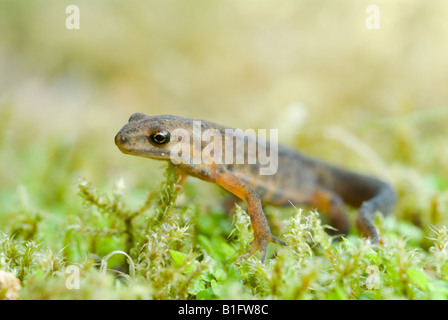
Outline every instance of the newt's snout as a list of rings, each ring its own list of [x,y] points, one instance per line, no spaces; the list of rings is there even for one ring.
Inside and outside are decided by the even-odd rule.
[[[115,137],[115,144],[120,147],[120,146],[124,144],[128,141],[127,137],[122,135],[119,132]]]
[[[123,152],[126,153],[127,149],[126,147],[128,144],[129,140],[127,136],[122,134],[120,131],[115,137],[115,143],[118,148]]]

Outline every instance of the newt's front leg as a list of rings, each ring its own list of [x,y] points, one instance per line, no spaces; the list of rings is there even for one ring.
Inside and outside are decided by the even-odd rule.
[[[272,236],[266,217],[263,211],[260,199],[257,193],[249,187],[246,183],[224,168],[217,168],[213,173],[213,177],[216,183],[247,203],[248,207],[248,212],[253,230],[254,235],[254,239],[248,252],[236,260],[236,263],[253,255],[256,251],[260,250],[261,254],[261,261],[264,262],[267,250],[267,246],[270,242],[284,245],[288,245],[280,240]]]

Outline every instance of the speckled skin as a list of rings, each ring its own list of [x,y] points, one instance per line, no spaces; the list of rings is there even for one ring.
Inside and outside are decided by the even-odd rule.
[[[341,233],[347,233],[349,225],[345,210],[345,203],[359,208],[356,224],[361,234],[369,238],[376,246],[379,242],[378,234],[372,222],[377,211],[387,214],[392,210],[396,200],[395,192],[388,184],[375,178],[350,172],[306,156],[292,149],[278,145],[278,171],[272,175],[259,175],[260,164],[203,164],[177,164],[182,175],[181,183],[190,175],[219,185],[247,203],[254,234],[254,239],[248,252],[237,260],[245,259],[260,249],[262,262],[265,258],[267,246],[270,242],[287,245],[272,235],[262,208],[262,203],[280,206],[295,204],[305,204],[313,207],[329,215],[330,223]],[[152,116],[136,113],[131,116],[128,123],[119,131],[115,138],[115,143],[123,153],[162,160],[170,160],[170,151],[174,144],[181,143],[174,140],[160,146],[149,139],[149,134],[163,130],[170,132],[178,128],[186,129],[192,135],[193,119],[184,118],[170,115]],[[201,121],[201,130],[210,128],[219,130],[224,138],[226,128],[212,122]],[[200,146],[201,153],[205,145],[203,142]],[[249,151],[245,147],[244,151],[246,156]]]

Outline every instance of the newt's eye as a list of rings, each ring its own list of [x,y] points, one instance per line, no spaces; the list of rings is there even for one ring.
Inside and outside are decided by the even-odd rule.
[[[149,135],[149,137],[150,141],[156,144],[158,144],[160,145],[168,143],[170,140],[170,133],[167,131],[163,129]]]

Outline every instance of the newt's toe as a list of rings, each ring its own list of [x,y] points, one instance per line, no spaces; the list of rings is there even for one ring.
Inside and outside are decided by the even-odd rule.
[[[270,235],[269,237],[257,237],[253,240],[249,249],[247,253],[238,258],[234,263],[238,263],[245,259],[249,258],[251,256],[256,252],[259,250],[261,254],[261,262],[264,262],[266,257],[267,249],[268,244],[272,242],[273,243],[279,244],[284,246],[288,245],[284,242]]]
[[[278,244],[285,246],[286,246],[288,245],[284,242],[272,236],[271,235],[271,240],[270,242]]]

